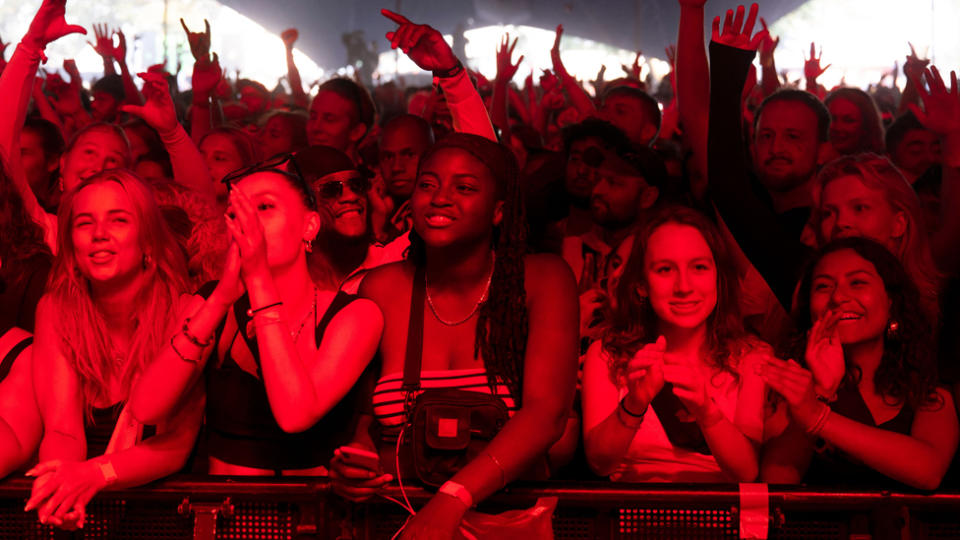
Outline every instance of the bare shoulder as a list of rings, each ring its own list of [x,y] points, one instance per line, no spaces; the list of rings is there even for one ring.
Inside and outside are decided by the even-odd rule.
[[[382,302],[386,301],[397,296],[398,290],[404,290],[409,288],[412,282],[413,266],[405,261],[398,261],[377,267],[369,271],[364,277],[359,288],[359,296],[372,300],[382,306]]]
[[[569,292],[576,299],[576,282],[572,271],[569,266],[561,257],[551,254],[529,254],[524,257],[525,277],[525,286],[528,294],[534,294],[541,293],[555,295]]]
[[[361,297],[354,300],[342,308],[334,318],[334,322],[338,320],[349,323],[356,323],[360,326],[368,328],[381,328],[383,323],[383,317],[382,312],[377,303],[370,299]]]

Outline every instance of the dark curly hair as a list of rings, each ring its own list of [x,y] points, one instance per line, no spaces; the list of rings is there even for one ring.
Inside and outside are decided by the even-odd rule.
[[[494,269],[487,299],[480,308],[475,339],[475,355],[481,355],[487,370],[488,382],[493,390],[499,382],[506,384],[519,406],[522,398],[522,379],[528,328],[528,317],[524,279],[524,257],[526,253],[526,221],[517,164],[511,152],[508,148],[479,136],[459,133],[454,133],[437,142],[420,160],[421,168],[436,151],[447,148],[456,148],[470,153],[489,168],[497,183],[496,199],[504,201],[502,222],[494,231],[493,244],[495,255]],[[414,265],[421,266],[426,264],[425,244],[415,230],[410,230],[410,246],[407,257]]]
[[[609,368],[611,380],[616,382],[623,373],[631,356],[645,345],[654,342],[658,335],[658,318],[648,300],[637,291],[646,286],[644,265],[649,238],[661,226],[672,223],[693,227],[701,233],[712,252],[717,270],[717,304],[707,320],[707,348],[710,360],[716,367],[735,374],[730,358],[737,358],[759,345],[759,340],[749,338],[743,328],[736,297],[737,287],[736,273],[727,248],[716,225],[705,215],[689,207],[670,205],[658,210],[642,223],[635,233],[631,253],[617,287],[616,295],[618,300],[615,305],[605,306],[605,326],[602,332],[602,347],[610,356]]]
[[[826,255],[845,250],[851,250],[874,266],[883,282],[890,303],[889,319],[897,322],[897,331],[884,334],[884,352],[874,376],[874,387],[890,405],[904,404],[916,408],[941,402],[936,391],[938,380],[934,334],[929,318],[923,308],[918,290],[898,259],[885,246],[864,237],[836,239],[818,251],[807,266],[799,286],[793,311],[793,316],[798,333],[789,345],[792,358],[804,358],[805,334],[813,325],[810,310],[810,295],[814,272],[817,265]],[[848,366],[845,384],[857,383],[860,379],[860,370]]]

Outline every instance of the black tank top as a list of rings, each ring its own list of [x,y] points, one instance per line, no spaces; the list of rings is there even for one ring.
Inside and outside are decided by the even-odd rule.
[[[209,455],[228,463],[249,467],[274,470],[305,469],[329,464],[334,449],[349,442],[357,406],[358,394],[356,386],[332,409],[310,429],[299,433],[285,433],[274,418],[262,379],[242,369],[230,355],[231,342],[221,363],[216,347],[206,366],[206,421]],[[232,307],[238,326],[238,336],[244,340],[260,370],[260,360],[255,336],[250,338],[243,331],[250,319],[246,314],[250,298],[244,294]],[[315,327],[315,342],[319,347],[326,328],[333,316],[358,297],[339,291]],[[216,281],[205,285],[197,294],[207,298],[216,286]],[[216,330],[214,342],[218,345],[223,335],[225,322]]]
[[[818,440],[818,450],[814,455],[807,473],[804,478],[805,483],[813,485],[886,489],[913,490],[907,486],[880,473],[844,452],[832,447],[822,447],[822,442]],[[830,406],[834,412],[868,426],[906,435],[910,435],[915,411],[905,403],[894,418],[877,425],[867,405],[855,384],[847,384],[838,389],[837,400]]]

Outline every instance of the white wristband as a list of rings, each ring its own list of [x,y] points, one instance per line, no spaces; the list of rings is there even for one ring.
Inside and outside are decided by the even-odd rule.
[[[438,492],[443,493],[456,498],[462,502],[468,509],[474,506],[473,498],[470,492],[462,485],[451,481],[447,481],[439,488]]]
[[[104,461],[97,464],[105,481],[106,486],[110,486],[118,480],[118,476],[113,465],[111,461]]]

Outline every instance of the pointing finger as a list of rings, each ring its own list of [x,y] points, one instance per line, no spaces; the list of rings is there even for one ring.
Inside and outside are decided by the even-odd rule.
[[[410,22],[407,18],[402,15],[396,13],[384,8],[385,9],[381,9],[381,14],[396,23],[401,25],[404,24],[410,24]]]

